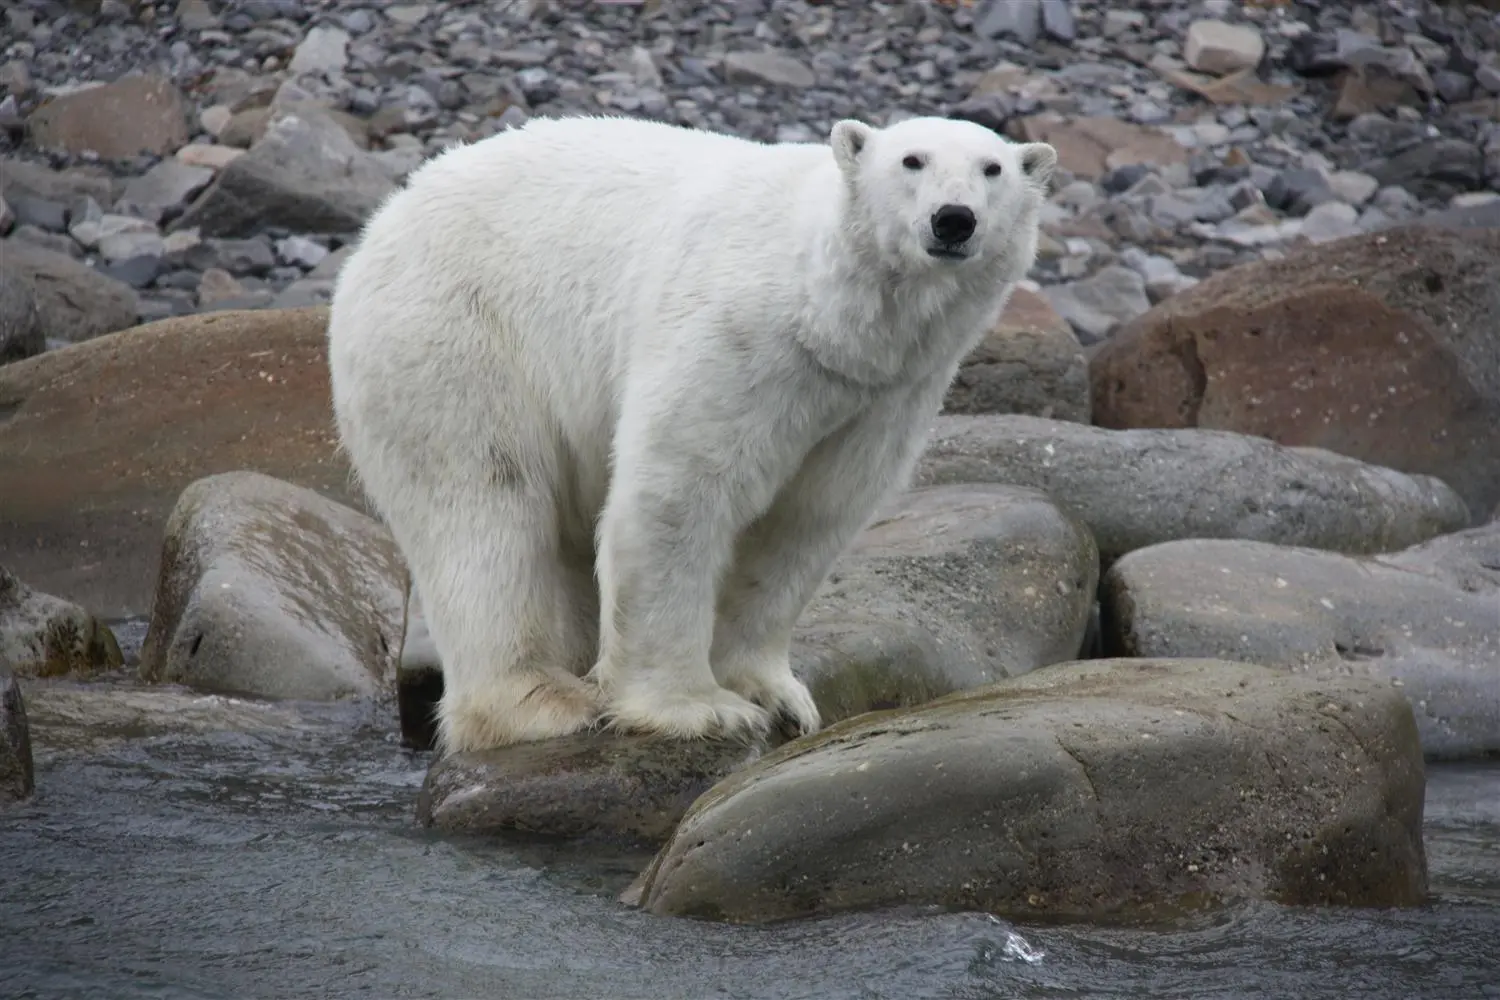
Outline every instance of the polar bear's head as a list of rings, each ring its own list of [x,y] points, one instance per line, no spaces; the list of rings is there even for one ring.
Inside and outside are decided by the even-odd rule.
[[[880,130],[851,119],[837,122],[830,133],[830,146],[849,193],[848,209],[854,216],[848,221],[875,244],[876,253],[905,270],[996,265],[1025,273],[1034,258],[1037,217],[1058,158],[1055,149],[1046,143],[1014,144],[986,127],[963,120],[926,117],[909,119]]]

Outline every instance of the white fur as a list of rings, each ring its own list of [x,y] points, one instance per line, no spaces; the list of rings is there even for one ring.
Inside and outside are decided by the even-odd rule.
[[[446,675],[438,729],[449,752],[560,735],[605,719],[620,727],[687,738],[763,731],[778,714],[808,733],[820,727],[816,706],[787,664],[793,624],[836,558],[910,468],[959,362],[985,333],[1035,258],[1038,208],[1057,156],[1044,144],[1016,145],[971,122],[916,118],[883,130],[840,121],[827,144],[763,144],[638,120],[546,119],[446,153],[423,167],[374,216],[339,279],[329,327],[333,398],[339,434],[362,483],[408,559]],[[964,261],[929,256],[932,213],[945,203],[969,206],[979,221]]]

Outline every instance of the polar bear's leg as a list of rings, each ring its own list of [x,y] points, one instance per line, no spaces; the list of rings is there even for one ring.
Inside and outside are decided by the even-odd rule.
[[[941,400],[941,386],[934,382],[882,403],[813,449],[796,475],[778,495],[770,509],[748,529],[738,543],[733,564],[722,588],[711,659],[716,677],[721,683],[807,734],[820,728],[820,714],[806,686],[793,675],[788,657],[795,624],[836,560],[868,521],[886,495],[904,484],[925,439],[926,421]]]
[[[576,676],[589,666],[595,651],[593,582],[587,558],[572,558],[560,547],[555,501],[549,491],[498,488],[483,494],[454,490],[420,500],[426,507],[396,534],[408,554],[444,673],[444,691],[438,710],[440,744],[446,753],[480,749],[567,734],[587,727],[599,716],[597,690]],[[401,537],[419,529],[421,538]]]
[[[701,373],[687,370],[674,373],[625,405],[618,428],[613,477],[599,527],[600,658],[590,676],[601,685],[611,726],[681,738],[732,736],[766,731],[771,721],[765,710],[717,683],[710,662],[718,586],[731,561],[736,537],[767,505],[800,456],[788,453],[782,413],[765,413],[752,426],[737,407],[723,408],[721,394],[705,390]]]

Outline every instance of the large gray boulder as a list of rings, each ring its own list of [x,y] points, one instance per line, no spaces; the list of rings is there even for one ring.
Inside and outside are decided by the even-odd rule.
[[[206,236],[247,236],[266,226],[284,226],[298,232],[356,232],[395,186],[377,159],[357,145],[342,125],[327,114],[311,107],[298,107],[274,121],[248,152],[229,163],[205,192],[172,224],[174,229],[198,228]]]
[[[1500,753],[1500,523],[1493,523],[1382,556],[1363,558],[1255,542],[1203,540],[1173,542],[1132,552],[1114,565],[1101,586],[1103,644],[1110,655],[1161,657],[1217,656],[1318,674],[1345,674],[1382,679],[1412,702],[1425,753],[1432,758],[1478,757]]]
[[[1194,900],[1267,899],[1286,904],[1402,906],[1424,901],[1427,875],[1422,836],[1424,764],[1410,707],[1389,685],[1367,679],[1317,680],[1255,666],[1207,660],[1104,660],[1059,665],[915,709],[871,714],[783,746],[704,793],[627,896],[654,914],[755,923],[882,906],[936,905],[1022,918],[1119,916]]]
[[[1105,566],[1132,549],[1179,538],[1243,538],[1355,553],[1391,551],[1468,525],[1470,513],[1456,493],[1436,478],[1402,473],[1314,449],[1282,447],[1263,439],[1216,430],[1110,430],[1026,416],[939,417],[914,477],[917,484],[1008,483],[1040,488],[1093,529]]]
[[[384,696],[391,690],[399,648],[406,573],[394,541],[378,522],[312,491],[254,472],[231,472],[206,477],[186,487],[167,521],[158,582],[139,669],[143,680],[174,682],[209,691],[312,700]]]

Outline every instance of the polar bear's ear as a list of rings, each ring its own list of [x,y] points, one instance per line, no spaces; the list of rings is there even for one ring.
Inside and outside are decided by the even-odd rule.
[[[849,177],[856,172],[860,155],[866,146],[873,130],[867,124],[851,119],[845,119],[835,123],[830,134],[830,144],[836,161],[842,173]]]
[[[1023,170],[1028,177],[1044,187],[1050,182],[1058,162],[1058,155],[1054,147],[1046,143],[1037,142],[1021,145],[1019,152],[1020,160]]]

